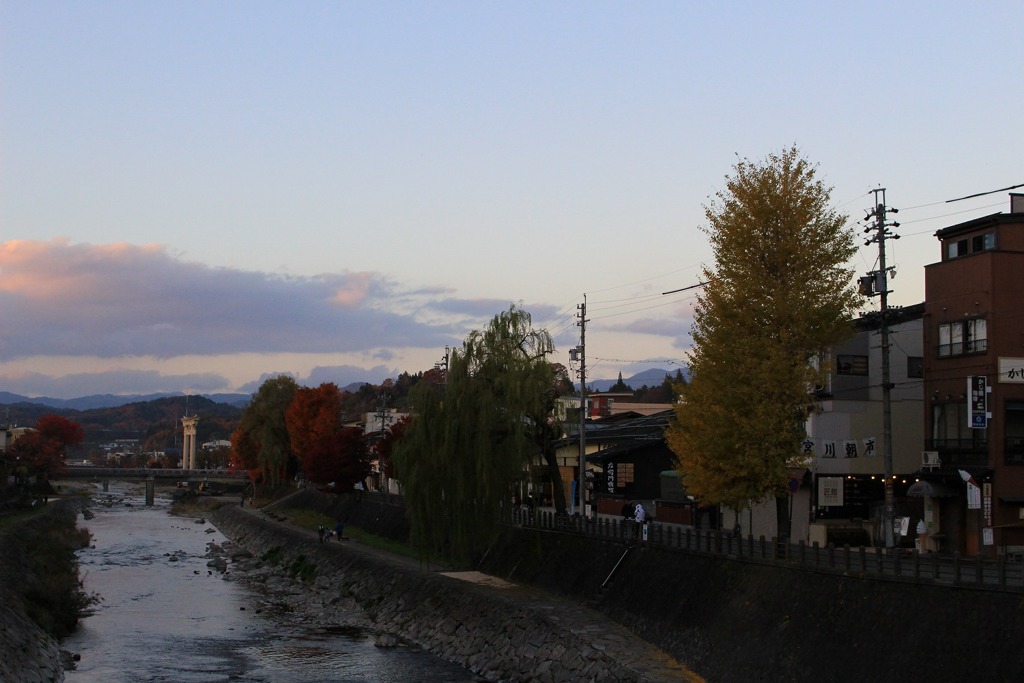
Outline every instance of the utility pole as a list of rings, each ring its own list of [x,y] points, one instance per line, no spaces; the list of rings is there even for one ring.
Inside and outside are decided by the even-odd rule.
[[[444,390],[447,385],[449,364],[450,346],[445,346],[445,353],[441,360],[442,361],[435,362],[434,366],[434,370],[441,375],[441,381],[436,383]]]
[[[867,215],[865,220],[874,219],[874,225],[869,225],[864,232],[875,234],[864,244],[879,243],[879,270],[870,272],[860,280],[860,292],[869,296],[880,295],[880,324],[883,422],[884,507],[883,530],[886,548],[894,548],[894,485],[891,404],[890,350],[889,335],[888,279],[890,267],[886,264],[885,240],[890,239],[899,239],[899,235],[889,232],[888,227],[900,227],[898,222],[886,223],[885,187],[874,190],[875,206]],[[898,209],[887,209],[896,214]]]
[[[586,451],[586,416],[587,412],[586,401],[587,396],[585,354],[586,304],[586,295],[584,294],[583,303],[578,305],[580,333],[580,345],[575,349],[576,355],[575,359],[580,362],[580,397],[579,450],[579,467],[578,484],[580,507],[580,514],[585,516],[586,508],[586,465],[585,461]]]
[[[385,432],[386,428],[390,422],[389,418],[390,416],[387,404],[390,397],[383,393],[378,396],[378,411],[377,416],[380,421],[380,434],[378,442],[378,450],[381,485],[385,493],[389,493],[389,489],[385,465],[382,453],[382,443],[385,436]]]

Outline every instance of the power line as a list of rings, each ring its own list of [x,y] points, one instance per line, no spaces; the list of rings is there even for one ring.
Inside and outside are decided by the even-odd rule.
[[[1024,186],[1024,184],[1017,184],[1011,186],[989,191],[977,193],[954,199],[949,200],[945,203],[950,203],[987,195],[1019,188]]]

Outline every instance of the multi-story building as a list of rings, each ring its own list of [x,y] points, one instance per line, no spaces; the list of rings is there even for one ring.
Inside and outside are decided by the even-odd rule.
[[[941,245],[941,260],[925,268],[926,305],[924,333],[925,417],[925,480],[934,484],[936,519],[930,520],[929,533],[942,543],[938,549],[988,555],[1024,552],[1024,194],[1011,194],[1010,213],[998,213],[947,227],[935,233]]]
[[[814,490],[810,500],[809,541],[824,543],[883,543],[885,448],[882,379],[881,321],[878,312],[856,320],[854,336],[830,351],[831,370],[826,385],[816,391],[818,406],[807,422],[804,454],[810,466]],[[907,497],[921,464],[923,372],[922,363],[922,320],[925,308],[924,303],[902,308],[890,308],[886,316],[890,350],[890,408],[896,521],[906,520],[907,534],[897,533],[897,544],[913,544],[913,527],[922,516],[920,501]],[[794,509],[794,539],[800,525]]]

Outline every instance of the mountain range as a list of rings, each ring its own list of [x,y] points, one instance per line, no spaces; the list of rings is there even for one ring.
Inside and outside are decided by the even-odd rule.
[[[158,399],[181,396],[181,392],[174,392],[126,395],[98,394],[66,399],[47,397],[29,397],[0,390],[0,405],[28,404],[39,405],[65,410],[88,410],[123,406],[127,404],[151,401]],[[622,380],[635,390],[645,385],[650,386],[660,385],[666,375],[675,375],[675,371],[660,369],[649,369]],[[243,409],[251,399],[251,394],[235,393],[199,394],[216,403],[222,403]],[[619,381],[615,379],[588,379],[587,384],[589,390],[606,391]],[[348,391],[356,392],[363,383],[354,383],[341,388]],[[688,373],[684,368],[683,375],[687,377]]]

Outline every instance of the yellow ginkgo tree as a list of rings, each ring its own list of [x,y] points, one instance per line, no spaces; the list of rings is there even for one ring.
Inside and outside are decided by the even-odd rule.
[[[705,286],[698,296],[693,325],[689,383],[682,385],[676,424],[668,433],[668,443],[677,455],[687,491],[705,505],[725,505],[738,511],[770,498],[785,495],[789,467],[798,456],[813,403],[810,394],[828,370],[824,351],[852,334],[851,319],[860,302],[848,262],[856,251],[854,231],[846,227],[847,218],[830,207],[830,189],[816,178],[816,168],[793,147],[759,162],[738,160],[724,187],[705,208],[707,234],[714,253],[714,267],[704,267]],[[788,506],[778,505],[779,535],[789,535]]]

